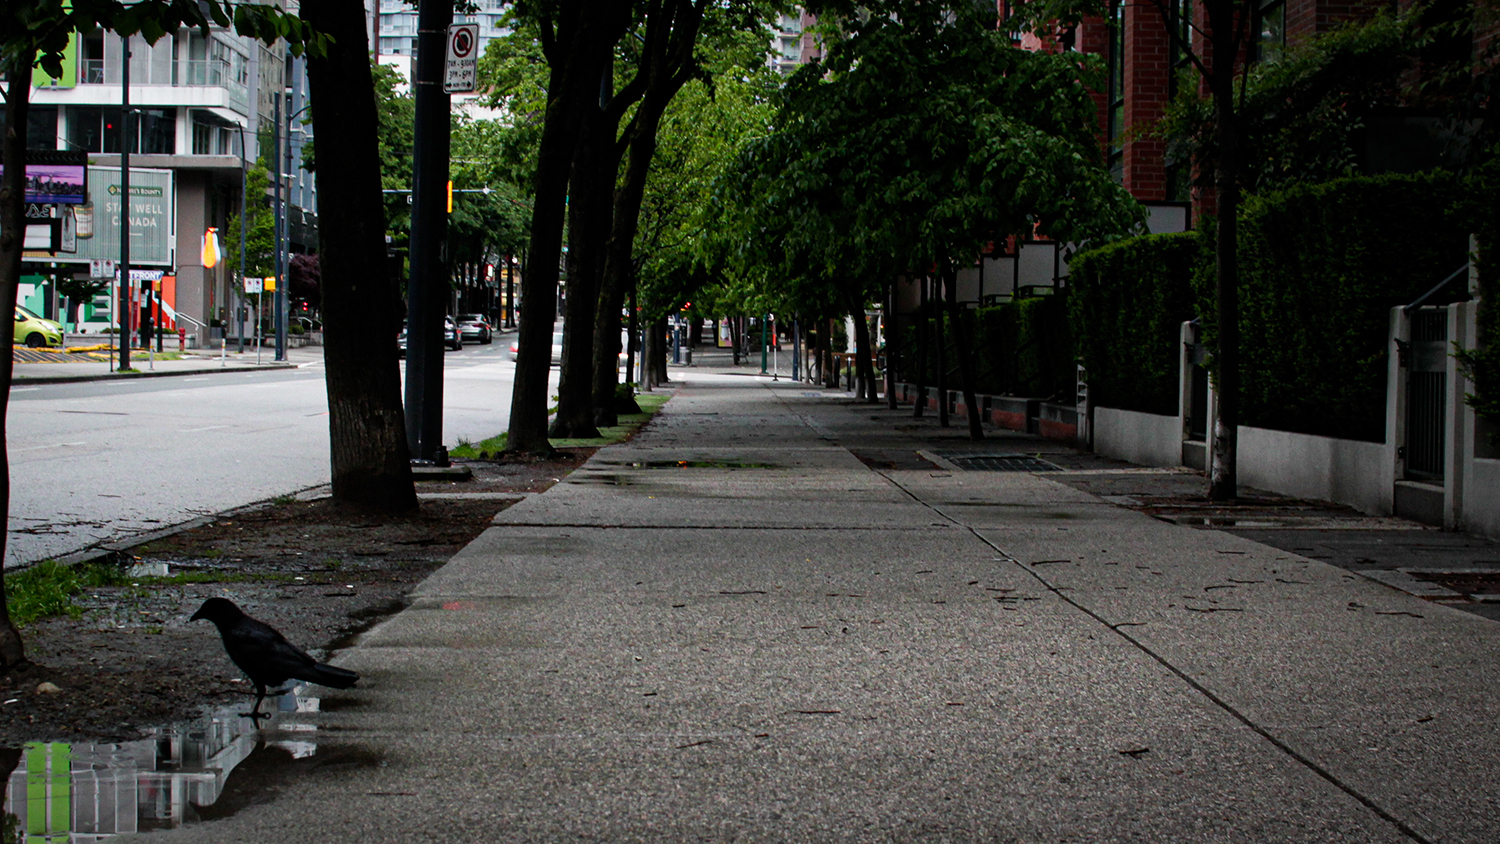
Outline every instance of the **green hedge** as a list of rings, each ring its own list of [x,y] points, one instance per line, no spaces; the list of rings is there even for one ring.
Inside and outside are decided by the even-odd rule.
[[[1490,423],[1492,441],[1500,440],[1500,299],[1500,221],[1495,203],[1500,202],[1500,156],[1492,155],[1491,160],[1484,165],[1473,180],[1464,211],[1465,216],[1474,221],[1478,252],[1476,261],[1479,271],[1481,304],[1477,315],[1481,348],[1458,351],[1459,360],[1473,382],[1473,391],[1465,398],[1480,417]]]
[[[1070,398],[1075,388],[1076,375],[1067,312],[1067,295],[1058,294],[1011,301],[983,308],[962,310],[962,317],[975,360],[977,394]],[[908,381],[916,381],[916,328],[906,325],[902,332],[902,378]],[[935,329],[929,327],[926,382],[930,388],[937,383],[938,364]],[[947,338],[946,358],[949,370],[948,387],[953,390],[961,389],[956,348],[950,334]]]
[[[1410,303],[1464,262],[1470,222],[1456,215],[1465,186],[1456,176],[1440,173],[1359,177],[1303,186],[1246,200],[1241,210],[1239,235],[1242,425],[1373,441],[1383,440],[1390,308]],[[1195,277],[1210,348],[1216,343],[1213,264],[1204,262]]]
[[[1087,372],[1091,400],[1096,405],[1167,415],[1178,413],[1181,322],[1194,318],[1193,274],[1200,257],[1200,239],[1196,232],[1140,236],[1084,252],[1070,260],[1070,318],[1077,353]]]

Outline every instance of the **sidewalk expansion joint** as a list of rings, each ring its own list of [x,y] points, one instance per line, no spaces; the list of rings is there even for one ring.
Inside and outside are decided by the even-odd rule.
[[[590,529],[663,530],[716,530],[796,531],[841,532],[905,532],[931,530],[951,530],[961,525],[934,524],[923,526],[827,526],[805,525],[741,524],[629,524],[607,523],[551,522],[528,522],[505,521],[496,523],[509,527]]]
[[[1287,757],[1350,797],[1412,841],[1422,844],[1432,844],[1432,840],[1307,755],[1299,751],[1248,716],[1129,632],[1126,628],[1139,625],[1133,622],[1110,623],[1096,612],[1068,594],[1069,590],[1057,586],[1048,581],[1034,565],[1023,564],[972,526],[959,524],[981,542],[994,550],[1004,562],[1009,562],[1024,571],[1060,600],[1112,632],[1165,669],[1216,707],[1259,736]],[[939,510],[882,472],[883,476],[918,502],[941,514]]]

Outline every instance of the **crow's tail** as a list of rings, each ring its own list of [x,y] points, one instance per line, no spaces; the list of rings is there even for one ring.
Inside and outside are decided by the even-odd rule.
[[[352,671],[325,664],[317,664],[304,676],[299,678],[322,685],[338,689],[346,689],[355,685],[359,675]]]

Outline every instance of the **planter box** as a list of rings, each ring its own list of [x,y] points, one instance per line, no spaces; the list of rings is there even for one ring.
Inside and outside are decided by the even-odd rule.
[[[1037,420],[1037,432],[1045,438],[1072,443],[1076,443],[1078,436],[1078,407],[1071,405],[1064,405],[1045,402],[1040,404]]]
[[[989,399],[990,421],[999,426],[1011,430],[1036,433],[1033,421],[1038,417],[1041,400],[1021,397],[997,396]]]

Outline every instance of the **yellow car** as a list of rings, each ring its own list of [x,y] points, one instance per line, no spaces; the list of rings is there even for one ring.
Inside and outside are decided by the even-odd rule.
[[[63,333],[61,325],[54,321],[45,319],[18,304],[15,308],[14,344],[23,344],[32,348],[63,346]]]

